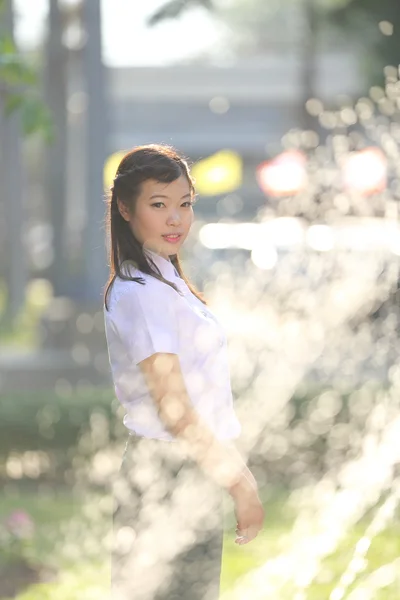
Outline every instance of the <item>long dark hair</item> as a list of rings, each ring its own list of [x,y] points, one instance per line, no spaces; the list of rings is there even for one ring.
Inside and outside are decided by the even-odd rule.
[[[130,280],[145,285],[145,280],[140,277],[133,277],[120,271],[123,262],[133,263],[141,272],[152,276],[172,287],[179,293],[177,286],[163,277],[160,271],[153,261],[144,254],[142,246],[135,237],[129,225],[121,215],[118,206],[117,199],[126,206],[134,210],[136,201],[141,191],[141,184],[149,179],[164,183],[171,183],[183,175],[187,178],[192,193],[194,194],[194,184],[190,174],[188,163],[172,146],[151,144],[136,147],[127,153],[119,164],[114,181],[108,200],[106,223],[110,273],[105,289],[104,298],[105,307],[109,311],[109,295],[116,277],[126,280]],[[207,304],[202,295],[188,279],[183,272],[179,257],[177,253],[170,257],[172,263],[193,294],[203,303]]]

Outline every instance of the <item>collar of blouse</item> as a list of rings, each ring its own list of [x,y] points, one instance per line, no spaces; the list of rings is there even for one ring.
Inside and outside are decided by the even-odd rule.
[[[156,265],[160,270],[162,274],[165,279],[173,280],[177,278],[180,278],[179,275],[171,261],[167,259],[153,251],[147,248],[143,249],[145,255],[149,256]]]
[[[159,269],[162,275],[165,279],[174,283],[183,294],[189,293],[189,290],[186,284],[180,276],[174,266],[170,260],[165,258],[153,251],[147,248],[142,249],[146,255],[151,258],[154,263]]]

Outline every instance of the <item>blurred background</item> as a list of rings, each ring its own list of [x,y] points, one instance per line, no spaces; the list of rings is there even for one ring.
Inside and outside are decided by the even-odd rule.
[[[106,598],[108,592],[111,500],[109,483],[119,467],[125,440],[121,409],[113,394],[104,334],[102,296],[108,273],[104,220],[107,193],[122,155],[136,144],[169,143],[188,157],[197,186],[196,220],[182,253],[186,273],[202,290],[227,331],[235,405],[243,430],[238,443],[259,483],[267,514],[265,530],[248,548],[235,546],[232,508],[227,499],[222,588],[223,598],[397,600],[400,593],[399,385],[400,127],[400,9],[396,0],[153,0],[130,2],[126,0],[0,0],[0,542],[0,598],[39,599]]]

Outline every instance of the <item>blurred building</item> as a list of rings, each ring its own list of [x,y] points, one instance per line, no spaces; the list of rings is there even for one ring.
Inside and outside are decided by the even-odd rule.
[[[170,143],[196,161],[223,148],[238,151],[244,159],[244,179],[242,188],[238,190],[243,206],[236,215],[225,215],[240,219],[251,219],[256,215],[257,209],[265,203],[265,199],[255,180],[255,169],[261,161],[279,152],[283,135],[290,129],[300,125],[301,113],[300,100],[302,96],[300,59],[292,54],[269,55],[259,61],[227,67],[192,65],[163,67],[115,68],[108,71],[111,128],[110,126],[109,153],[147,143]],[[339,94],[356,98],[363,86],[356,56],[348,52],[326,52],[319,56],[315,86],[316,96],[330,106]],[[224,215],[217,198],[203,197],[196,207],[197,213],[211,220]]]

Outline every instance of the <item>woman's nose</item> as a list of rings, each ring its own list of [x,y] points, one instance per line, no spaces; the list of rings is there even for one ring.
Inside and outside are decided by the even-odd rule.
[[[180,223],[180,216],[178,211],[173,211],[168,215],[167,222],[169,224],[176,224]]]

